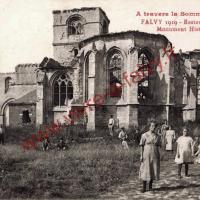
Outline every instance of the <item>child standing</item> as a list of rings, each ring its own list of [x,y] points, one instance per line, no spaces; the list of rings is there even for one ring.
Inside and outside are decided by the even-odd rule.
[[[122,141],[122,147],[125,149],[129,149],[128,145],[127,140],[128,137],[124,127],[122,127],[120,132],[119,135],[119,139],[123,140]]]
[[[178,165],[178,177],[181,178],[181,172],[182,166],[184,163],[185,167],[185,175],[186,177],[190,175],[188,175],[189,166],[193,161],[192,154],[193,156],[193,139],[189,136],[188,135],[188,130],[187,128],[183,128],[183,135],[178,138],[177,141],[177,152],[176,154],[175,161]]]

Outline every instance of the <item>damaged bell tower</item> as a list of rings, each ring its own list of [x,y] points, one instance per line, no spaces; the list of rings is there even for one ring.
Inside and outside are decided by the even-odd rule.
[[[54,59],[61,63],[61,64],[65,66],[72,61],[74,57],[78,54],[79,47],[78,46],[79,42],[95,35],[107,34],[110,21],[109,20],[104,12],[101,8],[79,8],[81,9],[63,10],[64,11],[56,10],[53,11],[53,43]]]

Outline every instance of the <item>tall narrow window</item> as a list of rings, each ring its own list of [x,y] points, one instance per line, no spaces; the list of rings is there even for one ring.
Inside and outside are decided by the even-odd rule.
[[[123,64],[123,57],[121,53],[117,50],[114,50],[109,54],[108,59],[108,63],[107,61],[108,69],[108,75],[109,91],[110,97],[119,97],[120,99],[122,92],[121,73],[121,71]]]
[[[60,96],[59,92],[60,94],[59,88],[60,90],[59,85],[59,83],[56,81],[54,85],[54,105],[57,106],[59,105],[59,94]]]
[[[138,83],[138,100],[141,101],[146,101],[151,98],[150,90],[149,85],[150,84],[149,79],[149,75],[152,69],[152,66],[150,66],[150,56],[146,54],[143,52],[142,51],[139,55],[138,60],[138,72],[143,75],[141,76],[143,77]]]
[[[12,80],[12,78],[11,77],[7,77],[5,80],[5,93],[7,93],[11,84]]]
[[[63,106],[68,104],[68,100],[74,99],[73,98],[73,87],[72,83],[66,75],[62,74],[54,81],[53,89],[54,99],[54,106]]]
[[[72,83],[73,82],[69,81],[67,87],[67,95],[68,99],[71,99],[69,100],[73,99],[73,88]]]
[[[89,96],[88,89],[88,84],[89,86],[88,82],[89,70],[89,55],[88,55],[85,62],[85,101],[87,101]]]
[[[67,91],[66,89],[66,85],[65,81],[62,81],[60,85],[60,105],[65,105],[66,101],[65,103],[66,99]]]
[[[76,26],[74,22],[71,22],[68,27],[68,34],[71,35],[75,35],[76,33]]]

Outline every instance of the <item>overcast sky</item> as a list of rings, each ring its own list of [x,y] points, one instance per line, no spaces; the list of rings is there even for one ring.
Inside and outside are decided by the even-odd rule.
[[[200,0],[120,0],[0,0],[0,19],[1,23],[0,40],[0,72],[12,72],[17,64],[22,63],[40,63],[44,56],[51,57],[53,53],[52,42],[53,33],[52,28],[52,10],[61,10],[85,7],[101,7],[106,13],[111,22],[110,23],[109,32],[117,32],[131,30],[138,30],[152,33],[156,33],[156,26],[150,25],[142,25],[140,20],[145,17],[136,17],[136,11],[145,12],[169,12],[173,11],[196,12],[200,12]],[[200,49],[200,32],[177,32],[179,33],[171,32],[166,32],[162,34],[165,34],[175,47],[176,52],[181,48],[183,51],[187,50]],[[200,17],[195,17],[195,19],[200,21]]]

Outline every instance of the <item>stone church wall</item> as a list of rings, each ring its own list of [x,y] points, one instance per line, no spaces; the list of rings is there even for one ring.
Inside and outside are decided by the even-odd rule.
[[[23,110],[27,109],[29,112],[29,116],[31,120],[30,124],[34,124],[35,126],[36,118],[36,109],[35,105],[19,104],[11,104],[9,107],[9,118],[10,126],[15,127],[21,126],[22,124],[22,114]]]
[[[10,73],[0,74],[0,91],[2,95],[0,100],[1,112],[1,121],[7,103],[12,101],[9,111],[10,120],[12,125],[20,124],[20,114],[23,109],[30,109],[32,120],[39,124],[48,122],[62,118],[62,115],[67,113],[70,106],[75,107],[83,107],[87,101],[91,101],[89,107],[93,109],[88,115],[88,125],[93,129],[98,126],[106,126],[111,113],[119,125],[128,128],[132,126],[138,125],[142,126],[147,123],[153,118],[160,122],[166,119],[172,121],[176,118],[183,118],[184,121],[197,119],[199,112],[197,86],[197,71],[200,55],[199,51],[188,52],[183,55],[179,54],[174,55],[169,48],[173,49],[172,45],[165,36],[158,34],[152,34],[135,31],[131,31],[108,34],[109,24],[110,22],[103,10],[100,8],[80,8],[82,9],[65,10],[61,11],[59,10],[53,11],[53,37],[54,59],[58,62],[49,63],[47,72],[44,80],[38,81],[37,73],[39,64],[21,64],[16,66],[15,73]],[[53,106],[53,80],[61,71],[64,73],[69,73],[73,86],[74,95],[70,105]],[[121,81],[122,87],[122,93],[121,97],[109,97],[108,92],[111,82],[108,83],[108,60],[109,56],[118,57],[123,61],[123,67],[120,62],[122,81],[118,76],[118,85]],[[132,82],[132,73],[138,70],[138,62],[142,62],[141,54],[148,54],[148,59],[153,72],[148,75],[148,86],[141,86],[137,82]],[[34,90],[36,91],[35,103],[20,102],[14,105],[14,101],[27,95]],[[94,99],[99,95],[102,100],[99,107]],[[73,29],[69,29],[70,19],[75,20],[70,24]],[[147,89],[143,87],[148,87],[147,95],[142,91]],[[116,70],[116,62],[111,68]],[[81,31],[79,26],[74,26],[81,22]],[[128,76],[128,81],[124,77],[124,73]]]
[[[17,65],[15,73],[1,73],[0,76],[0,91],[1,95],[0,102],[0,122],[3,123],[9,116],[9,123],[12,123],[12,125],[16,125],[21,122],[20,121],[20,113],[17,107],[17,105],[15,109],[8,110],[8,104],[15,101],[16,100],[21,98],[36,89],[36,73],[37,65],[35,64],[28,64],[24,65]],[[6,81],[6,78],[8,78],[9,76],[9,82],[7,85]],[[25,109],[26,107],[21,105],[21,109]],[[33,116],[35,115],[34,113]]]
[[[15,69],[16,73],[16,83],[14,84],[25,84],[23,85],[32,84],[36,84],[36,72],[38,65],[39,64],[20,64],[22,65],[17,65]]]
[[[78,50],[78,43],[83,40],[92,36],[102,34],[102,20],[106,21],[108,27],[109,21],[105,15],[105,13],[99,8],[84,8],[82,9],[65,10],[61,11],[59,10],[53,11],[53,16],[54,20],[53,25],[53,38],[54,54],[54,58],[58,61],[62,63],[67,62],[65,63],[71,62],[74,56],[73,48],[77,48]],[[74,16],[81,16],[82,21],[83,25],[83,30],[82,34],[70,35],[68,33],[68,20]]]

